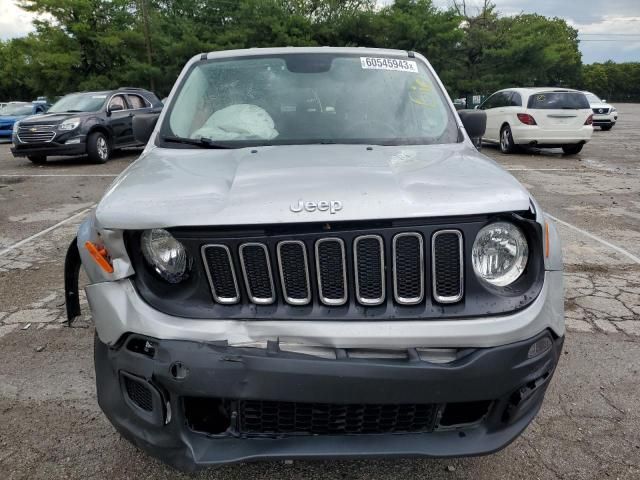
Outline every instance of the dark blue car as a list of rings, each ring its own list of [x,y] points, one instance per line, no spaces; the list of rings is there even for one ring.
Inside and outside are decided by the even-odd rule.
[[[9,102],[0,112],[0,139],[11,139],[14,123],[29,116],[44,113],[46,112],[48,106],[46,103],[38,102]]]

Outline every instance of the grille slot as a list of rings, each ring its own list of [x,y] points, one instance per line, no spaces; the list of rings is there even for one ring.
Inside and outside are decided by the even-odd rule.
[[[153,405],[152,392],[146,385],[127,376],[123,376],[126,391],[129,398],[134,404],[143,410],[149,412],[153,411]]]
[[[393,262],[394,296],[397,303],[404,305],[413,305],[422,302],[424,297],[425,274],[423,237],[418,233],[409,232],[397,234],[393,239]]]
[[[20,126],[18,129],[17,135],[20,142],[25,143],[48,143],[52,141],[56,134],[55,131],[56,125],[35,125],[26,127]]]
[[[214,299],[217,302],[223,304],[234,304],[238,302],[240,298],[236,275],[233,265],[230,250],[226,245],[216,244],[204,245],[202,248],[202,256]]]
[[[307,254],[305,244],[301,241],[284,241],[277,244],[277,254],[283,293],[286,302],[293,305],[307,305],[311,300],[311,295]]]
[[[342,305],[346,303],[348,297],[347,292],[347,283],[345,253],[344,241],[339,238],[324,238],[317,240],[315,246],[316,262],[316,266],[318,278],[318,286],[320,299],[324,304],[332,306]]]
[[[461,300],[463,295],[463,241],[461,232],[457,230],[442,230],[434,233],[432,240],[433,294],[436,301],[440,303],[455,303]]]
[[[266,245],[259,243],[245,243],[240,246],[239,251],[240,259],[247,292],[250,299],[253,303],[260,304],[272,304],[275,300],[275,291],[268,251]]]
[[[240,433],[251,434],[298,434],[319,435],[430,432],[434,427],[437,409],[434,404],[338,404],[242,400],[238,404]]]
[[[364,305],[378,305],[384,302],[385,296],[385,276],[384,253],[384,246],[382,238],[376,235],[367,235],[358,237],[354,241],[354,265],[356,288],[356,297],[359,302]]]

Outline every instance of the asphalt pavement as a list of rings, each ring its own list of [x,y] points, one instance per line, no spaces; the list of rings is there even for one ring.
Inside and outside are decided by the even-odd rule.
[[[413,459],[389,460],[267,462],[235,465],[207,470],[192,476],[199,479],[320,479],[640,479],[640,146],[640,105],[618,105],[620,121],[609,133],[596,129],[592,140],[578,156],[563,156],[560,151],[533,151],[505,156],[491,146],[482,151],[500,163],[529,188],[543,208],[557,220],[562,237],[565,262],[565,302],[568,330],[563,355],[539,416],[519,439],[502,451],[486,457],[438,460]],[[7,144],[0,144],[0,473],[1,479],[190,478],[145,455],[119,436],[100,411],[96,401],[92,358],[93,326],[84,300],[85,316],[71,328],[64,326],[63,262],[66,249],[81,221],[116,176],[136,158],[140,151],[122,152],[105,165],[93,165],[85,158],[52,160],[39,167],[24,159],[13,159]]]

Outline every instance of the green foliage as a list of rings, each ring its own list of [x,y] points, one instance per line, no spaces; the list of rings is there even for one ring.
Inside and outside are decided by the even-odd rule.
[[[616,63],[610,61],[603,63],[597,63],[589,65],[585,65],[583,71],[583,82],[584,88],[609,101],[617,101],[640,102],[640,62]]]
[[[40,14],[34,34],[0,43],[0,99],[27,99],[42,95],[54,96],[77,90],[110,88],[125,85],[153,88],[160,95],[166,95],[186,61],[199,52],[252,47],[321,45],[348,46],[367,46],[413,50],[425,55],[433,65],[451,94],[486,93],[508,86],[546,85],[579,86],[584,76],[583,84],[598,93],[624,90],[632,77],[639,86],[638,68],[606,64],[582,67],[576,31],[561,19],[525,14],[502,18],[489,2],[473,16],[456,4],[448,9],[437,8],[431,0],[398,0],[380,9],[376,0],[18,0],[23,9]]]

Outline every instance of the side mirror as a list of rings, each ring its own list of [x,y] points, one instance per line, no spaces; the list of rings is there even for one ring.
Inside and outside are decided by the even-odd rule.
[[[480,105],[476,105],[474,108],[474,110],[479,110],[480,109]]]
[[[133,117],[132,124],[133,133],[134,137],[137,141],[146,145],[155,127],[160,113],[149,113],[147,114],[138,114]]]
[[[459,110],[458,114],[467,133],[470,138],[480,138],[485,134],[487,117],[485,112],[481,110]]]
[[[124,108],[123,106],[118,104],[114,104],[109,106],[108,111],[110,113],[124,110]]]

